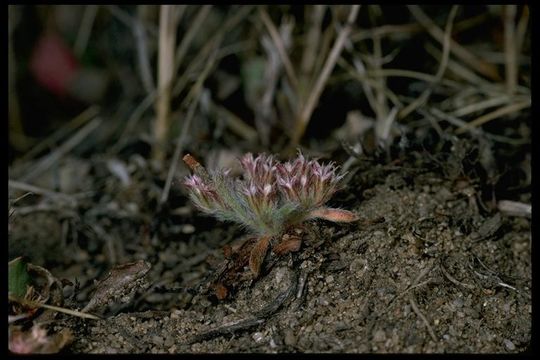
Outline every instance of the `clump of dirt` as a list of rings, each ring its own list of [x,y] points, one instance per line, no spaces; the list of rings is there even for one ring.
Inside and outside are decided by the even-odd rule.
[[[411,153],[410,157],[388,164],[366,161],[352,169],[349,185],[332,204],[354,211],[362,218],[354,224],[338,225],[318,220],[307,223],[300,251],[279,257],[270,255],[260,280],[247,280],[223,301],[200,290],[212,276],[214,269],[225,260],[221,251],[223,245],[245,241],[243,234],[234,226],[203,221],[183,206],[169,211],[177,216],[160,227],[170,232],[160,243],[153,240],[151,231],[134,239],[121,256],[126,259],[144,259],[152,266],[145,278],[153,285],[138,294],[131,304],[112,307],[103,320],[87,320],[59,313],[51,329],[58,331],[68,327],[75,338],[66,351],[76,353],[266,352],[376,352],[380,353],[447,352],[523,352],[529,347],[531,330],[531,249],[530,218],[502,215],[480,195],[481,177],[473,178],[464,165],[466,156],[450,153],[436,160]],[[106,268],[106,259],[91,257],[103,249],[86,247],[88,264],[65,266],[50,271],[83,285],[65,302],[69,306],[82,308],[91,296],[85,284],[99,275],[87,268]],[[152,222],[137,219],[143,226],[152,227]],[[446,163],[452,171],[439,171]],[[173,225],[180,218],[183,224]]]

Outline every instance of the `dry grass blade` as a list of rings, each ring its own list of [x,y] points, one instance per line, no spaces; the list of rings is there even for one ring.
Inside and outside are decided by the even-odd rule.
[[[424,90],[424,92],[413,102],[399,112],[398,117],[401,119],[405,117],[419,107],[425,104],[431,94],[433,86],[437,84],[442,78],[447,66],[452,43],[451,40],[452,26],[458,9],[458,5],[454,5],[451,10],[449,15],[445,29],[443,43],[443,53],[441,61],[437,72],[435,76],[435,82],[431,84],[431,86]]]
[[[361,5],[352,5],[350,13],[346,24],[341,30],[339,34],[320,74],[314,86],[305,103],[302,105],[301,110],[297,119],[295,129],[293,133],[289,148],[291,149],[295,149],[304,133],[313,111],[328,79],[338,59],[355,22]]]
[[[163,161],[164,155],[163,147],[169,130],[170,116],[170,99],[172,82],[174,74],[174,51],[176,40],[176,33],[179,16],[177,16],[176,10],[174,5],[160,5],[160,12],[159,42],[158,65],[158,97],[156,103],[156,109],[157,117],[154,126],[154,135],[155,141],[153,151],[153,158],[160,162]],[[183,13],[185,6],[180,6],[179,11]]]
[[[220,30],[213,35],[198,52],[183,73],[176,81],[173,88],[172,93],[173,96],[178,96],[184,89],[186,85],[195,72],[197,68],[203,65],[205,58],[208,58],[210,53],[218,43],[222,41],[224,35],[237,25],[252,11],[253,7],[249,6],[242,6],[239,10],[233,13],[227,20]],[[225,56],[222,53],[221,56]]]
[[[509,105],[498,109],[494,111],[487,114],[481,116],[461,127],[456,130],[455,133],[457,135],[461,134],[471,129],[479,126],[489,121],[493,120],[502,116],[514,113],[529,107],[531,106],[531,101],[527,100]]]
[[[478,58],[456,42],[451,39],[451,49],[453,54],[476,71],[481,74],[495,81],[499,81],[500,77],[495,66]],[[433,38],[442,43],[444,43],[444,32],[423,12],[419,6],[412,5],[407,6],[412,14],[420,24],[425,27]]]
[[[145,11],[148,11],[148,5],[139,5],[137,9],[139,18],[133,17],[126,13],[120,8],[114,5],[110,5],[105,7],[119,20],[126,26],[130,28],[135,39],[137,54],[137,59],[141,80],[146,92],[150,93],[155,90],[155,85],[151,69],[149,57],[150,57],[147,44],[147,32],[151,32],[152,35],[154,35],[151,28],[147,28],[143,25],[141,17]]]
[[[176,51],[174,71],[175,74],[178,73],[180,66],[185,55],[195,36],[199,31],[204,21],[208,15],[213,5],[205,5],[200,9],[195,18],[190,24],[189,28],[187,32],[183,37]]]
[[[437,79],[435,75],[428,74],[410,70],[402,69],[382,69],[374,71],[367,71],[366,75],[370,77],[401,77],[414,79],[423,81],[428,82],[436,82]],[[440,82],[441,85],[458,89],[463,86],[462,85],[452,80],[446,79],[441,79]]]
[[[312,73],[312,70],[315,64],[315,60],[317,56],[317,52],[319,48],[319,44],[321,36],[321,28],[325,7],[324,5],[305,6],[306,17],[309,19],[309,29],[307,35],[300,68],[300,72],[302,77],[302,82],[306,81],[308,75]]]
[[[191,103],[180,133],[177,140],[171,166],[168,173],[166,182],[160,200],[160,205],[164,204],[168,197],[173,178],[179,158],[187,139],[192,120],[195,114],[195,110],[199,101],[204,82],[208,76],[215,63],[217,58],[218,48],[220,41],[215,44],[215,48],[210,57],[206,62],[206,65],[203,71],[200,75],[196,83],[192,88],[186,99],[187,100],[191,99]]]
[[[147,38],[145,29],[142,21],[142,17],[145,11],[148,9],[148,5],[140,5],[138,8],[138,13],[139,17],[132,25],[132,31],[134,34],[136,44],[138,65],[140,73],[141,80],[146,92],[151,93],[155,91],[155,84],[151,69]]]
[[[22,191],[29,191],[27,192],[38,194],[52,198],[59,198],[74,203],[75,199],[71,196],[63,193],[60,193],[45,189],[26,183],[13,180],[8,180],[8,187],[14,189]]]
[[[25,182],[35,178],[51,167],[55,163],[59,160],[66,154],[72,150],[100,125],[102,123],[103,119],[98,116],[84,126],[70,138],[48,155],[44,157],[27,173],[20,178],[20,181]]]
[[[20,158],[21,162],[29,160],[33,158],[42,151],[48,147],[52,147],[55,142],[59,140],[72,130],[79,127],[98,115],[100,107],[96,105],[92,105],[67,123],[41,142],[36,145]]]
[[[462,117],[478,111],[493,107],[504,105],[508,103],[511,99],[506,95],[495,97],[491,98],[472,104],[462,107],[456,109],[452,114],[453,116],[458,117]]]
[[[270,18],[267,13],[264,9],[260,8],[259,13],[260,17],[267,29],[276,48],[277,49],[283,63],[288,76],[294,89],[298,89],[298,81],[293,67],[285,49],[285,46],[281,37],[278,31]]]
[[[45,304],[40,303],[36,301],[15,298],[9,295],[9,300],[12,301],[22,303],[28,306],[39,308],[43,308],[55,311],[82,318],[96,320],[100,320],[101,318],[92,314],[87,313],[61,307]]]

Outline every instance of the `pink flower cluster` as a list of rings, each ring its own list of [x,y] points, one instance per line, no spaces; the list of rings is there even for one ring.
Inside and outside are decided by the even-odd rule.
[[[249,152],[239,160],[244,171],[242,178],[235,179],[229,176],[227,171],[204,172],[186,177],[185,184],[195,205],[203,211],[225,220],[235,221],[246,226],[255,233],[273,235],[279,233],[286,226],[306,219],[312,211],[322,207],[338,189],[339,183],[344,175],[337,173],[337,167],[332,163],[323,165],[315,160],[308,161],[301,153],[296,159],[283,163],[276,161],[272,155],[261,154],[255,157]]]

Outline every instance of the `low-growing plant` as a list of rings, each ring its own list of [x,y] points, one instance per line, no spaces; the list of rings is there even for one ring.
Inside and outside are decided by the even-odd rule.
[[[251,233],[257,236],[258,240],[251,251],[249,265],[254,277],[258,276],[262,262],[266,255],[270,242],[280,236],[290,227],[309,219],[320,218],[335,222],[351,222],[357,220],[357,216],[350,211],[326,207],[325,204],[340,187],[344,174],[338,173],[338,167],[332,163],[324,165],[315,160],[308,160],[300,153],[295,160],[282,163],[270,155],[262,154],[255,157],[249,152],[240,159],[243,175],[237,178],[230,175],[230,170],[225,169],[207,170],[189,154],[183,158],[187,165],[193,170],[194,174],[186,177],[184,183],[188,189],[191,200],[197,208],[221,220],[235,222],[245,227]]]

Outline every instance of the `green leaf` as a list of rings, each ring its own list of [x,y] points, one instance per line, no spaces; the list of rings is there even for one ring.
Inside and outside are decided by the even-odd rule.
[[[27,268],[27,263],[22,257],[18,257],[8,263],[8,286],[10,295],[20,298],[24,297],[31,279],[28,273]]]

